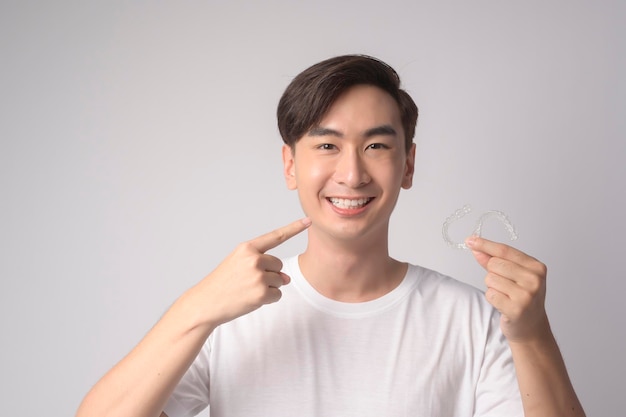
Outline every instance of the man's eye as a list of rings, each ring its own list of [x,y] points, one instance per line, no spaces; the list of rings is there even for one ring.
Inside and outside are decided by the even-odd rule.
[[[390,148],[386,145],[382,143],[373,143],[368,146],[367,149],[376,149],[374,150],[383,149],[388,149]]]
[[[318,146],[318,149],[325,150],[331,150],[335,149],[335,146],[332,144],[325,143]]]

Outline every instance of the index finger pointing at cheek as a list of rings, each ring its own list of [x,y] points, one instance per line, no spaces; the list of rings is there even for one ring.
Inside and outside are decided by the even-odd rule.
[[[311,222],[309,218],[303,218],[266,234],[260,236],[248,242],[260,252],[263,253],[283,243],[294,236],[300,233],[310,226]]]

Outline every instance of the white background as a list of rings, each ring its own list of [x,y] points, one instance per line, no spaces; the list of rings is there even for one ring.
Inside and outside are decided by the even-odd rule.
[[[275,107],[284,88],[299,71],[320,60],[343,53],[375,54],[396,68],[419,107],[417,168],[414,188],[402,194],[392,222],[391,247],[395,257],[442,271],[481,288],[482,272],[468,253],[447,248],[440,235],[444,218],[468,202],[477,212],[489,209],[505,210],[520,232],[516,246],[549,264],[548,311],[578,394],[589,416],[622,416],[626,342],[624,285],[626,88],[624,83],[626,3],[619,1],[319,1],[308,4],[283,0],[263,2],[55,2],[3,1],[0,6],[0,292],[2,415],[71,416],[91,385],[136,344],[179,294],[206,275],[238,243],[300,217],[296,194],[285,189],[280,162],[281,143],[275,124]],[[273,252],[284,256],[302,250],[305,237],[298,237]],[[451,226],[451,234],[460,239],[472,229],[472,218]],[[495,222],[487,227],[485,237],[507,238]]]

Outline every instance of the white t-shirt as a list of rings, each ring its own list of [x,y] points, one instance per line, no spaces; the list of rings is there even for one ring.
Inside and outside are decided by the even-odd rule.
[[[301,274],[296,256],[284,261],[284,270],[292,279],[292,284],[282,287],[283,299],[219,327],[214,331],[170,398],[164,411],[170,417],[184,417],[196,415],[209,405],[212,417],[349,416],[434,416],[438,417],[485,416],[522,416],[523,412],[510,350],[499,328],[499,313],[485,301],[483,293],[473,287],[419,266],[410,265],[404,279],[398,287],[378,299],[361,303],[345,303],[328,299],[316,291]]]

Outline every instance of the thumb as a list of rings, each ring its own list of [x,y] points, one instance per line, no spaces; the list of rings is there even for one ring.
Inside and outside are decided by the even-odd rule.
[[[488,262],[491,257],[491,256],[486,254],[482,252],[474,251],[472,249],[472,253],[478,263],[486,270],[487,270],[487,266]]]
[[[468,247],[471,250],[472,254],[478,263],[487,271],[487,265],[489,260],[492,256],[484,252],[474,249],[475,245],[475,236],[470,236],[472,237],[467,238],[465,242]]]

